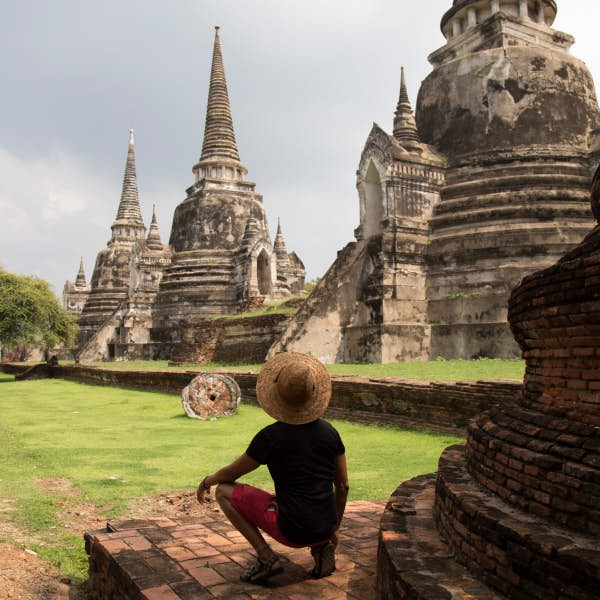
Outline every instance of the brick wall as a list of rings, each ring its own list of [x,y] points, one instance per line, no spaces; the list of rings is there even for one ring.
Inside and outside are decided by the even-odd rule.
[[[507,403],[512,401],[519,388],[518,383],[504,382],[476,382],[434,383],[348,377],[335,377],[332,382],[332,397],[327,417],[353,420],[358,422],[390,425],[463,435],[466,425],[477,414],[498,403]],[[55,376],[66,380],[92,384],[162,392],[179,395],[181,391],[198,372],[188,371],[184,372],[164,371],[140,372],[81,366],[59,366],[54,369]],[[255,386],[257,373],[231,373],[242,390],[242,402],[256,404]],[[20,366],[5,364],[2,370],[13,374],[22,370]]]
[[[598,558],[597,543],[588,544],[575,531],[555,526],[550,520],[530,518],[526,512],[512,510],[510,506],[499,501],[495,493],[475,485],[465,466],[464,446],[452,446],[445,451],[440,459],[437,480],[434,513],[439,532],[447,541],[454,554],[474,574],[509,598],[524,598],[535,600],[596,600],[598,596]]]
[[[290,319],[290,315],[280,314],[269,314],[256,317],[248,317],[236,319],[220,319],[207,321],[183,328],[182,341],[174,345],[171,358],[174,363],[183,364],[214,362],[255,364],[262,363],[265,359],[269,349],[280,335]]]

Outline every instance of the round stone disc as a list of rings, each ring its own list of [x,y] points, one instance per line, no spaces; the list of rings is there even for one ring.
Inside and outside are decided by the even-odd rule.
[[[236,380],[226,375],[210,373],[205,373],[195,377],[181,392],[183,409],[189,417],[201,419],[208,419],[231,415],[236,413],[241,399],[241,392]]]

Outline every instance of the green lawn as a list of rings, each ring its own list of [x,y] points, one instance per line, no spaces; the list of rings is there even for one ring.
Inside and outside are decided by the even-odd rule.
[[[271,421],[259,408],[241,405],[238,415],[211,422],[188,419],[184,414],[178,396],[91,386],[56,380],[14,382],[12,377],[0,373],[0,444],[3,449],[0,461],[0,498],[12,500],[13,513],[3,512],[3,520],[9,516],[19,529],[38,542],[27,544],[45,558],[60,565],[64,573],[75,578],[84,578],[87,567],[81,537],[63,533],[55,515],[62,504],[75,501],[71,495],[44,492],[39,481],[62,478],[71,482],[81,500],[92,502],[112,518],[124,514],[128,500],[161,491],[194,488],[203,475],[234,459],[244,450],[256,431]],[[442,448],[457,442],[457,438],[340,422],[335,422],[346,445],[351,483],[350,499],[379,499],[388,497],[400,482],[418,474],[434,471]],[[254,485],[269,486],[270,480],[266,468],[262,467],[244,479]]]
[[[383,364],[341,364],[325,365],[332,375],[376,377],[394,377],[404,379],[427,381],[511,380],[522,380],[524,375],[525,361],[518,359],[489,359],[483,358],[476,360],[453,360],[417,361]],[[136,370],[171,370],[175,371],[196,370],[254,371],[258,372],[263,365],[231,365],[220,363],[212,363],[201,365],[169,366],[167,361],[130,361],[128,362],[95,362],[90,365],[111,369]]]

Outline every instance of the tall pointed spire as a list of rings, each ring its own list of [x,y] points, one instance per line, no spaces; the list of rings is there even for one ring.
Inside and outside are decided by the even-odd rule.
[[[278,260],[288,260],[288,255],[285,243],[282,232],[280,218],[278,218],[277,230],[273,247]]]
[[[395,113],[393,134],[395,138],[402,142],[413,141],[420,141],[414,116],[407,92],[403,67],[401,67],[401,82],[399,99]]]
[[[84,272],[83,261],[82,256],[80,259],[80,264],[78,273],[76,278],[75,285],[77,287],[86,287],[87,285],[85,274]]]
[[[120,202],[115,223],[123,224],[126,222],[131,225],[144,227],[143,221],[140,208],[137,181],[135,161],[134,142],[134,134],[133,129],[130,129],[129,144]]]
[[[147,241],[147,245],[149,249],[154,250],[163,250],[163,247],[157,222],[155,209],[155,205],[153,205],[152,219],[148,234]]]
[[[240,161],[235,136],[221,51],[219,33],[219,27],[216,25],[208,100],[201,161],[215,157],[230,159]]]

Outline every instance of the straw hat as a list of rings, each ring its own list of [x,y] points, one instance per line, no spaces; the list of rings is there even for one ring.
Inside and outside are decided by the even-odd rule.
[[[317,419],[323,415],[329,403],[331,395],[331,382],[330,377],[323,364],[311,356],[293,352],[276,354],[265,363],[259,375],[256,387],[258,403],[269,415],[278,421],[295,425],[308,423]]]

